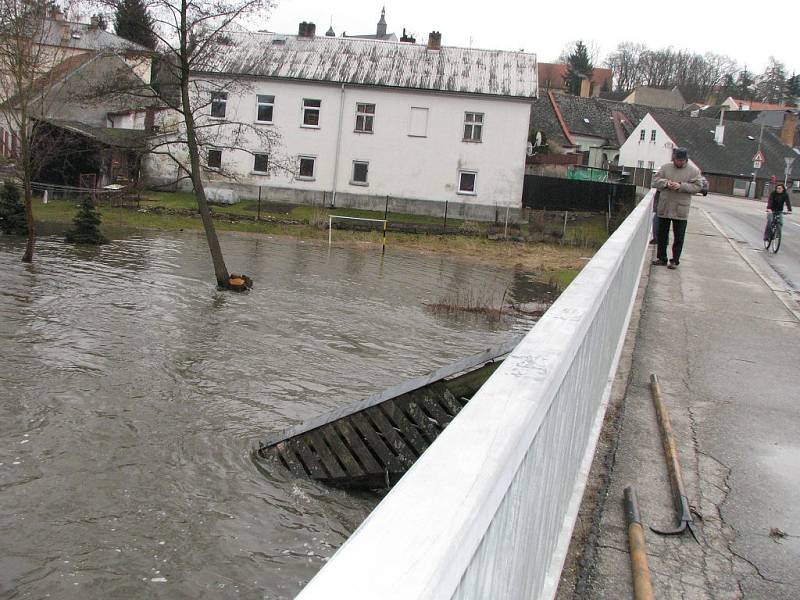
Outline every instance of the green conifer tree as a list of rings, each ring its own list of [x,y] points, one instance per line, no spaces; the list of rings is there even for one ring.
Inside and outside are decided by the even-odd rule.
[[[568,93],[576,95],[580,95],[581,89],[581,83],[583,79],[587,79],[591,80],[594,68],[590,58],[588,48],[580,39],[575,44],[573,51],[567,56],[567,72],[564,78]]]
[[[6,234],[17,235],[28,235],[28,230],[24,204],[20,198],[20,194],[19,189],[16,185],[9,182],[5,182],[0,193],[0,231]]]
[[[97,211],[91,198],[87,197],[83,201],[79,210],[73,220],[73,229],[68,232],[66,236],[66,241],[70,243],[81,244],[92,244],[96,245],[108,243],[108,239],[101,233],[98,227],[101,223],[101,219],[100,215]]]
[[[158,40],[153,28],[153,21],[143,0],[122,0],[117,6],[115,17],[115,31],[117,35],[152,50],[156,49]]]

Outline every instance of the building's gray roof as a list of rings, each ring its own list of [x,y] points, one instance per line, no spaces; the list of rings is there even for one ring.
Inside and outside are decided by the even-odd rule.
[[[530,53],[445,47],[440,50],[428,50],[426,46],[407,43],[318,36],[312,38],[264,33],[239,33],[231,35],[230,44],[210,57],[204,66],[196,68],[198,72],[310,81],[487,95],[531,99],[537,95],[536,55]]]
[[[53,126],[87,137],[107,146],[137,150],[143,150],[146,146],[146,141],[149,134],[143,130],[98,127],[92,126],[76,121],[52,119],[37,119]]]
[[[589,98],[562,94],[556,96],[562,116],[571,134],[584,136],[604,138],[609,146],[617,148],[621,145],[647,113],[659,114],[664,113],[671,114],[677,112],[670,109],[661,109],[620,102],[605,100],[598,98]],[[620,139],[614,124],[614,116],[616,112],[623,128],[624,139]]]
[[[562,146],[567,146],[571,144],[566,138],[554,110],[550,99],[546,93],[532,103],[530,121],[530,126],[533,131],[542,131],[548,140],[551,140]]]
[[[714,132],[719,120],[703,117],[691,117],[675,114],[662,113],[652,115],[676,144],[686,147],[689,151],[689,156],[703,172],[722,175],[749,176],[753,171],[752,159],[758,148],[761,125],[754,123],[727,121],[725,127],[723,145],[717,145],[714,140]],[[782,180],[785,167],[784,157],[795,157],[791,178],[800,178],[800,156],[794,151],[783,143],[773,129],[764,127],[761,148],[765,157],[765,163],[759,173],[761,177],[775,176]]]
[[[93,27],[89,24],[55,20],[48,20],[39,42],[46,45],[90,51],[113,51],[118,52],[127,51],[141,53],[153,53],[149,49],[97,27]]]

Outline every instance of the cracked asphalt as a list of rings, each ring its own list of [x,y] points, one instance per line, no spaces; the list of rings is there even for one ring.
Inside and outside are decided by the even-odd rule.
[[[675,519],[667,471],[649,385],[650,373],[657,373],[676,439],[686,488],[700,534],[699,544],[688,534],[664,537],[646,529],[649,562],[655,596],[661,600],[746,599],[800,600],[800,323],[701,210],[692,209],[682,259],[677,271],[652,266],[644,295],[628,385],[619,409],[618,434],[612,460],[596,461],[611,465],[606,488],[595,498],[584,498],[584,504],[595,504],[594,531],[581,551],[579,585],[573,590],[559,589],[559,598],[619,599],[633,597],[628,550],[622,503],[624,486],[636,486],[644,526],[673,526]],[[800,244],[799,236],[784,243]]]

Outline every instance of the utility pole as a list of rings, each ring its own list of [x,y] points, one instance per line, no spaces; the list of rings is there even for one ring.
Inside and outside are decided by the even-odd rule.
[[[753,194],[752,196],[754,200],[757,194],[757,174],[760,169],[761,165],[761,161],[754,161],[753,184]],[[760,156],[761,152],[763,138],[764,124],[762,119],[761,125],[757,151],[756,156]]]

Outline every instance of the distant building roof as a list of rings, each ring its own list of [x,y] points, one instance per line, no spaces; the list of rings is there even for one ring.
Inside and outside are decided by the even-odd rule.
[[[568,65],[561,63],[540,63],[538,64],[539,74],[539,87],[542,89],[557,89],[561,90],[565,89],[565,79],[567,75]],[[613,75],[610,69],[602,68],[593,68],[591,80],[593,87],[599,91],[605,88],[611,90]]]
[[[333,83],[486,95],[530,99],[537,95],[537,78],[536,55],[528,53],[451,47],[443,47],[439,50],[429,50],[426,46],[406,43],[320,36],[306,37],[265,33],[237,33],[231,35],[231,42],[224,52],[216,52],[198,72]]]
[[[705,117],[688,117],[684,115],[663,113],[651,115],[676,143],[687,148],[690,157],[702,171],[709,173],[739,176],[750,176],[753,171],[753,158],[758,148],[761,125],[754,123],[726,121],[722,146],[714,141],[715,128],[718,124],[718,120]],[[790,157],[800,159],[794,151],[783,143],[773,129],[764,127],[761,148],[765,156],[765,163],[760,172],[763,176],[775,175],[782,178],[786,164],[784,158]],[[795,160],[791,176],[800,179],[800,160]]]
[[[350,35],[350,36],[343,33],[343,37],[389,41],[399,41],[395,33],[387,33],[387,24],[385,18],[385,7],[383,7],[379,22],[378,22],[375,34]]]
[[[642,86],[638,86],[625,98],[625,102],[653,107],[668,108],[679,110],[683,108],[686,104],[685,98],[677,87],[670,89],[661,89]]]
[[[757,110],[785,110],[792,107],[781,104],[768,103],[745,100],[743,100],[732,98],[732,99],[737,105],[739,110],[745,111],[750,110],[754,111]]]
[[[46,26],[41,35],[40,43],[45,45],[89,51],[126,51],[140,53],[153,53],[149,49],[107,31],[96,25],[49,19],[45,21]]]

